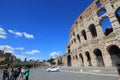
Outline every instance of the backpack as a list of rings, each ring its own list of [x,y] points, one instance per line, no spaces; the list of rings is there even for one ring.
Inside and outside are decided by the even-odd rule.
[[[19,76],[19,72],[18,69],[14,69],[13,71],[13,75],[14,77],[18,77]]]

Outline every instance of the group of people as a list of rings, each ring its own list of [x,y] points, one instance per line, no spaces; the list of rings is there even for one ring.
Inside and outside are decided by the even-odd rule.
[[[20,68],[19,67],[17,68],[12,68],[8,70],[9,69],[4,70],[3,73],[3,80],[28,80],[29,78],[29,72],[30,70],[24,67]]]

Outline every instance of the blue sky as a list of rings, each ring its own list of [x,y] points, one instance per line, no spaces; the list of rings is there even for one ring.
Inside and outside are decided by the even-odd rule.
[[[4,47],[6,52],[11,52],[19,58],[23,60],[26,56],[29,59],[37,59],[41,60],[50,58],[55,56],[55,54],[57,55],[61,55],[65,54],[66,48],[69,38],[69,32],[72,25],[77,17],[94,1],[92,0],[0,0],[0,47],[1,51]]]

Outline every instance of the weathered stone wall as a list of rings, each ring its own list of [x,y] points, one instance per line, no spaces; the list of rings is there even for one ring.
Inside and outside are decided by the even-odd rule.
[[[120,13],[119,15],[119,19],[116,15],[116,12],[119,11],[120,11],[120,0],[101,0],[100,1],[101,6],[99,8],[96,3],[100,0],[97,0],[95,0],[78,18],[72,26],[71,30],[70,31],[70,37],[66,50],[66,54],[63,59],[65,60],[63,60],[65,67],[68,63],[72,65],[69,65],[74,67],[81,66],[97,66],[106,67],[115,66],[112,64],[118,64],[113,62],[116,60],[113,58],[116,57],[119,59],[120,59],[120,21]],[[110,31],[106,36],[107,30],[107,26],[106,29],[106,33],[103,31],[102,26],[102,21],[105,19],[109,19],[110,22],[112,26],[111,30],[112,29],[113,29],[111,33]],[[106,11],[105,13],[100,16],[99,17],[99,13],[103,10]],[[119,52],[116,54],[114,50],[118,50]]]

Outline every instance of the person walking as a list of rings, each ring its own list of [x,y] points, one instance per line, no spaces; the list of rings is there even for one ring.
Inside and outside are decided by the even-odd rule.
[[[20,73],[20,80],[23,80],[25,75],[25,68],[23,66]]]
[[[30,79],[29,78],[29,69],[26,69],[25,74],[25,76],[26,80]]]
[[[8,70],[7,69],[3,71],[3,80],[8,80],[9,78]]]
[[[14,68],[13,71],[13,80],[18,80],[19,75],[19,71],[18,68]]]
[[[13,80],[13,69],[12,67],[9,73],[9,80]]]

